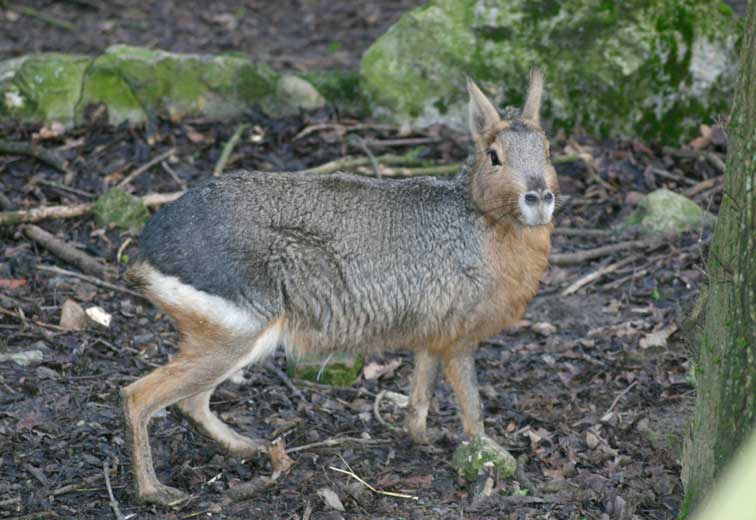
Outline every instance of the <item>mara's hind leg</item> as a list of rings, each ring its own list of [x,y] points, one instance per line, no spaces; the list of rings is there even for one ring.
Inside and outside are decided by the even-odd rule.
[[[239,458],[248,458],[254,456],[268,443],[264,440],[251,439],[236,432],[216,416],[209,408],[209,400],[215,388],[211,389],[178,402],[178,407],[194,424],[203,434],[209,437],[228,453]]]
[[[151,418],[156,412],[186,397],[203,391],[213,385],[213,378],[206,371],[206,359],[180,355],[167,365],[156,370],[121,390],[122,405],[126,423],[126,439],[130,454],[133,475],[136,481],[136,489],[140,500],[167,506],[184,499],[188,496],[180,490],[161,484],[157,478],[154,470],[148,432],[148,425]]]
[[[180,347],[182,353],[169,363],[128,386],[121,391],[123,407],[127,425],[127,440],[130,450],[133,471],[136,481],[139,498],[146,502],[169,505],[187,497],[182,491],[160,484],[154,471],[147,427],[150,419],[157,411],[180,401],[190,400],[184,407],[199,415],[204,426],[217,427],[208,417],[212,417],[227,431],[231,430],[207,410],[207,416],[204,415],[203,399],[207,399],[214,388],[238,369],[273,352],[280,336],[281,322],[277,320],[255,335],[242,337],[203,334],[198,331],[209,331],[208,326],[192,328],[179,322],[179,327],[186,335]]]

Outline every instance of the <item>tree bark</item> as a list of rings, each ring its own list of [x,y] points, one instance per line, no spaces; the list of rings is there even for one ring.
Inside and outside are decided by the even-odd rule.
[[[756,422],[756,1],[750,1],[746,18],[739,76],[728,133],[730,141],[727,160],[723,198],[708,260],[708,284],[703,287],[691,320],[693,343],[696,351],[695,372],[697,391],[696,409],[690,435],[686,440],[683,458],[683,481],[687,492],[682,513],[701,501],[741,443],[748,437]]]

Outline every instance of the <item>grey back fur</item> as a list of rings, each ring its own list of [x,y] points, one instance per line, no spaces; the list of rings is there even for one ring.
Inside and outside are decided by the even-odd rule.
[[[204,182],[158,212],[145,227],[141,239],[141,257],[164,274],[174,276],[196,289],[225,298],[265,319],[284,315],[317,342],[319,350],[335,349],[400,347],[406,335],[433,337],[455,328],[457,323],[491,294],[493,275],[483,261],[481,249],[486,226],[470,201],[467,178],[469,166],[465,166],[457,177],[443,180],[427,177],[402,180],[372,179],[346,174],[322,176],[295,173],[237,172]]]

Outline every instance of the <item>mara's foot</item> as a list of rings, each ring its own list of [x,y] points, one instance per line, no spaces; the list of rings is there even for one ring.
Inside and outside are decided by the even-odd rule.
[[[138,495],[141,502],[159,505],[166,507],[171,507],[186,501],[189,497],[189,495],[178,489],[158,483],[143,491],[139,491]]]
[[[267,452],[270,446],[270,442],[264,439],[254,439],[236,434],[232,442],[227,443],[223,447],[228,454],[236,458],[245,459],[252,458],[262,453]]]

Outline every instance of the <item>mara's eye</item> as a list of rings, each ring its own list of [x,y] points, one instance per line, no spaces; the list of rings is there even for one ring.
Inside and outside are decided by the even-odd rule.
[[[497,153],[495,150],[491,150],[488,152],[491,162],[492,166],[497,166],[501,165],[501,162]]]

